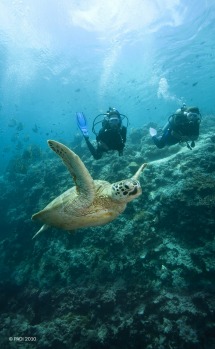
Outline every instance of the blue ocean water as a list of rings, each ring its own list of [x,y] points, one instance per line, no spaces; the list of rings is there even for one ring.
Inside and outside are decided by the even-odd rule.
[[[16,348],[63,349],[215,349],[214,277],[215,171],[214,81],[215,77],[215,0],[0,0],[0,134],[1,140],[0,157],[0,208],[1,212],[0,231],[0,347],[6,349]],[[71,147],[80,157],[94,179],[106,180],[112,183],[132,176],[143,162],[148,164],[140,179],[142,195],[130,203],[122,214],[113,222],[102,226],[85,228],[69,232],[51,227],[32,240],[42,223],[30,220],[32,215],[42,209],[53,199],[74,184],[61,160],[47,147],[47,139],[53,139]],[[128,135],[124,155],[120,158],[116,152],[105,155],[99,161],[93,160],[76,124],[75,112],[84,111],[90,127],[96,115],[106,112],[110,105],[129,117]],[[192,150],[183,144],[157,149],[149,136],[149,126],[163,126],[169,116],[184,103],[199,107],[202,117],[200,136]],[[90,140],[95,137],[90,129]]]
[[[97,0],[90,0],[81,2],[64,0],[47,0],[43,2],[34,0],[12,1],[0,0],[0,102],[1,124],[1,171],[6,167],[9,158],[22,148],[34,144],[46,148],[46,139],[50,137],[69,141],[77,131],[74,116],[77,110],[85,111],[90,123],[98,113],[106,111],[109,106],[114,106],[129,117],[132,127],[138,127],[149,121],[157,121],[162,124],[168,115],[183,103],[198,105],[203,113],[214,113],[215,59],[214,48],[215,24],[215,2],[204,0],[176,0],[148,1],[134,0],[101,2]]]

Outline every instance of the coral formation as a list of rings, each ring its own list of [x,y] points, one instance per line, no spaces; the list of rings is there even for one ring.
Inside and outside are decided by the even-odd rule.
[[[0,343],[2,348],[17,348],[17,342],[13,341],[9,342],[9,337],[36,337],[36,343],[27,341],[19,344],[21,348],[58,349],[113,349],[117,348],[132,349],[211,349],[215,347],[214,329],[215,325],[215,288],[214,284],[215,274],[214,252],[215,202],[215,145],[214,138],[215,128],[209,117],[202,120],[202,134],[194,149],[190,150],[185,146],[179,145],[159,150],[154,146],[148,134],[148,125],[139,130],[132,131],[122,158],[113,153],[96,162],[90,158],[84,143],[78,146],[76,151],[82,159],[94,178],[100,178],[112,182],[122,178],[129,178],[133,172],[133,168],[147,161],[148,166],[140,180],[143,190],[142,196],[131,204],[117,220],[103,227],[89,228],[70,233],[50,229],[36,240],[31,241],[35,228],[30,220],[31,214],[70,186],[67,172],[63,165],[51,155],[33,155],[24,151],[21,166],[27,169],[16,171],[18,160],[9,166],[5,175],[1,180],[1,240],[0,244],[1,264],[0,300],[1,304],[1,316]],[[29,157],[33,157],[33,162],[28,167]]]

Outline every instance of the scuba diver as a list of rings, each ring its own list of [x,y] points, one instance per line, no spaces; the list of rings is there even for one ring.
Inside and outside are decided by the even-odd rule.
[[[92,132],[96,135],[97,147],[95,148],[93,144],[90,142],[89,137],[86,118],[82,112],[77,112],[76,114],[77,122],[78,126],[81,131],[83,135],[87,145],[93,157],[97,160],[101,158],[104,152],[108,152],[110,150],[118,150],[119,156],[123,156],[123,151],[126,141],[126,137],[128,122],[128,117],[120,113],[114,108],[109,108],[109,110],[105,113],[100,114],[96,116],[93,122]],[[102,126],[98,133],[95,131],[95,127],[101,122]],[[127,126],[122,125],[122,121],[125,117],[127,120]],[[103,119],[99,119],[102,115]]]
[[[157,134],[157,130],[151,127],[150,126],[149,132],[155,145],[160,149],[166,147],[164,146],[169,146],[174,145],[178,143],[186,142],[187,146],[191,151],[195,146],[195,142],[199,136],[199,129],[201,121],[201,115],[198,107],[187,107],[184,103],[183,106],[168,118],[168,121],[162,130],[162,135],[158,136]],[[191,143],[189,144],[189,140]]]

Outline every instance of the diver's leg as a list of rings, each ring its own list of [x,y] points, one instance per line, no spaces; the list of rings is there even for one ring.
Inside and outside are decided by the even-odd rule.
[[[95,159],[97,160],[101,158],[103,153],[99,147],[96,149],[92,144],[89,139],[89,137],[84,137],[85,140],[89,150],[90,150],[91,153],[94,158]]]
[[[160,137],[154,136],[152,138],[155,145],[160,149],[166,147],[164,146],[169,146],[174,145],[180,142],[179,141],[179,140],[173,136],[172,137],[172,133],[170,129],[167,129]]]
[[[155,145],[160,149],[164,148],[166,144],[164,137],[162,135],[161,137],[153,136],[152,139]]]
[[[162,136],[157,136],[157,130],[154,128],[150,127],[149,130],[149,132],[155,145],[159,148],[161,149],[162,148],[166,145],[165,140],[165,136],[164,132]]]

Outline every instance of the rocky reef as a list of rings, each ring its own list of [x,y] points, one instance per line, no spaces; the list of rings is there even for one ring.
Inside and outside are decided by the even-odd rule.
[[[1,191],[1,230],[0,252],[1,258],[0,299],[1,305],[0,324],[0,348],[6,348],[72,349],[211,349],[215,348],[215,262],[214,258],[215,242],[214,238],[215,224],[215,128],[212,115],[207,115],[202,121],[200,137],[194,149],[190,150],[183,144],[160,150],[154,146],[148,134],[148,127],[154,124],[131,130],[123,157],[119,158],[116,153],[107,155],[98,161],[92,160],[84,142],[70,144],[71,148],[81,157],[94,179],[103,179],[112,182],[132,176],[143,162],[149,163],[140,180],[143,190],[142,196],[130,203],[124,213],[113,222],[102,227],[88,228],[70,233],[52,228],[32,240],[33,236],[39,226],[30,220],[31,215],[43,207],[55,197],[74,184],[62,162],[49,149],[43,154],[34,150],[33,155],[25,152],[22,157],[11,162],[4,176],[0,179]]]

